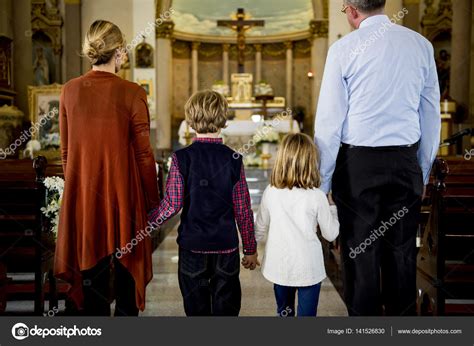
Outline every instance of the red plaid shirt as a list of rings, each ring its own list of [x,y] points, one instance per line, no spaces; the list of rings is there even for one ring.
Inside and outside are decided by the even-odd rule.
[[[251,207],[251,202],[247,182],[245,176],[244,166],[242,164],[240,179],[233,188],[233,207],[236,221],[241,234],[244,254],[250,255],[256,253],[256,243],[254,231],[253,213]],[[150,212],[150,221],[156,223],[161,224],[179,212],[183,206],[184,194],[184,180],[180,172],[177,157],[173,153],[170,170],[167,180],[165,196],[158,207]],[[194,138],[194,141],[222,144],[222,138]],[[218,251],[194,251],[208,254],[215,253],[219,254],[235,252],[239,248],[225,249]]]

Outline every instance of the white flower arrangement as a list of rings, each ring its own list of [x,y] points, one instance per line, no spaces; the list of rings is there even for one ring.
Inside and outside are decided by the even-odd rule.
[[[278,143],[280,138],[279,134],[278,133],[272,126],[268,125],[264,125],[264,126],[260,128],[254,136],[253,139],[255,143],[255,144],[266,143]]]
[[[59,217],[59,213],[61,205],[64,188],[64,180],[59,177],[55,176],[45,178],[43,182],[46,188],[46,199],[47,203],[46,207],[41,208],[42,213],[48,218],[50,225],[50,230],[54,235],[55,239],[58,231]]]
[[[258,167],[262,165],[262,158],[255,153],[251,153],[253,154],[246,155],[243,160],[246,167]]]
[[[221,94],[226,97],[229,95],[229,86],[226,84],[221,80],[217,81],[216,80],[212,86],[212,90]]]
[[[273,95],[274,93],[273,89],[270,84],[269,84],[264,81],[261,81],[257,84],[255,84],[254,89],[254,94],[258,96],[259,95]]]

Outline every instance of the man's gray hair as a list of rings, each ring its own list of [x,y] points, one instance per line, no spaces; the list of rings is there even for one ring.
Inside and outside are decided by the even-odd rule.
[[[386,0],[346,0],[346,4],[352,6],[356,8],[360,11],[364,13],[370,13],[381,9],[384,8],[385,4],[386,4]]]

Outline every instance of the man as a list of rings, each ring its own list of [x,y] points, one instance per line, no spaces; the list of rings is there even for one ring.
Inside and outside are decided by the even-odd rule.
[[[315,139],[321,152],[322,190],[328,193],[331,189],[338,208],[341,227],[341,242],[345,288],[345,299],[350,315],[414,315],[416,310],[416,231],[422,196],[429,179],[430,170],[438,149],[441,125],[439,104],[440,100],[438,80],[432,45],[418,33],[393,23],[384,14],[385,0],[345,0],[342,9],[354,31],[338,41],[329,49],[316,116]]]

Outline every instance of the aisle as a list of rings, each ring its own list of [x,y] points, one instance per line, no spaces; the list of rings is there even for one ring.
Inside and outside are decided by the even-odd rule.
[[[140,315],[144,316],[185,316],[182,304],[182,299],[178,285],[177,270],[178,248],[176,242],[177,233],[175,228],[163,241],[153,255],[154,277],[152,281],[147,288],[147,303],[145,312]],[[254,271],[245,270],[242,266],[241,276],[242,296],[242,303],[241,316],[275,316],[275,305],[272,284],[263,278],[259,268]],[[318,311],[319,316],[347,316],[347,312],[344,304],[330,280],[326,279],[323,283]],[[259,253],[263,255],[263,245],[259,247]]]

